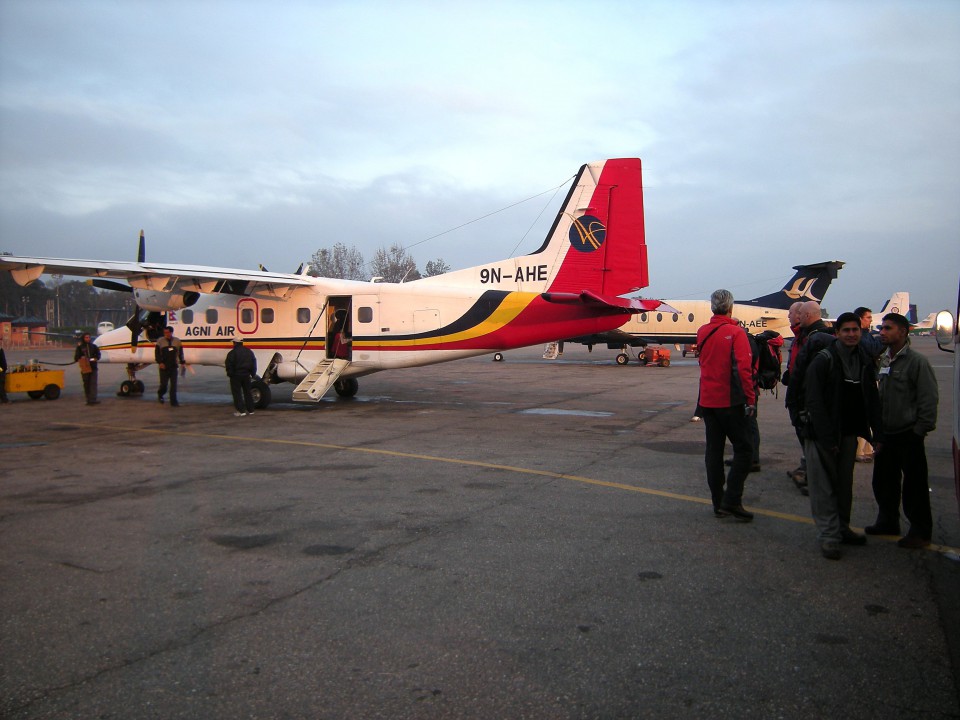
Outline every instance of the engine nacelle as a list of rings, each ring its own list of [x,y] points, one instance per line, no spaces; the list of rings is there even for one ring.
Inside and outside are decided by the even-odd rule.
[[[154,312],[164,312],[170,310],[178,310],[193,306],[200,299],[200,294],[192,291],[180,292],[165,292],[134,288],[133,293],[137,306],[143,309]]]

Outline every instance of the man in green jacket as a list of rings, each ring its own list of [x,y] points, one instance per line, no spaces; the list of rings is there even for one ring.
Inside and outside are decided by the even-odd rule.
[[[879,510],[875,524],[864,529],[869,534],[900,534],[900,505],[902,496],[903,512],[910,524],[909,531],[897,542],[900,547],[914,549],[929,546],[932,536],[932,516],[929,497],[928,468],[924,444],[924,437],[936,427],[938,399],[938,387],[932,367],[926,357],[912,350],[909,341],[909,322],[902,314],[890,313],[884,316],[879,337],[887,350],[880,357],[879,388],[881,411],[882,442],[876,448],[872,486]]]

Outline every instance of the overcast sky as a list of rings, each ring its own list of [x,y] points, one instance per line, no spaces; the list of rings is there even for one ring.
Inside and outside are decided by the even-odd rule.
[[[894,290],[909,291],[921,314],[955,305],[960,271],[960,2],[953,0],[790,2],[585,2],[377,2],[1,0],[0,5],[0,250],[21,254],[134,260],[139,229],[145,228],[150,260],[291,271],[320,247],[355,245],[369,261],[376,248],[396,243],[408,247],[420,266],[439,257],[456,269],[532,251],[539,246],[567,187],[555,192],[585,162],[611,157],[642,157],[651,284],[645,295],[673,299],[703,298],[720,286],[745,299],[777,290],[796,264],[837,259],[847,263],[823,303],[834,314],[865,303],[876,310]],[[444,232],[530,197],[527,202],[456,231]]]

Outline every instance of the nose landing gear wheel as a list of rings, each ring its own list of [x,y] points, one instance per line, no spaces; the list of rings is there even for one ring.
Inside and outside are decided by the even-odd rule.
[[[339,397],[347,398],[354,397],[358,391],[359,387],[358,381],[354,378],[338,379],[334,384],[334,389]]]

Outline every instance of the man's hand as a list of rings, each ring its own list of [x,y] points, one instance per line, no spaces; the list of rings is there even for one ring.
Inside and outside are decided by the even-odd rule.
[[[756,406],[747,405],[745,408],[745,417],[750,418],[756,416]]]

